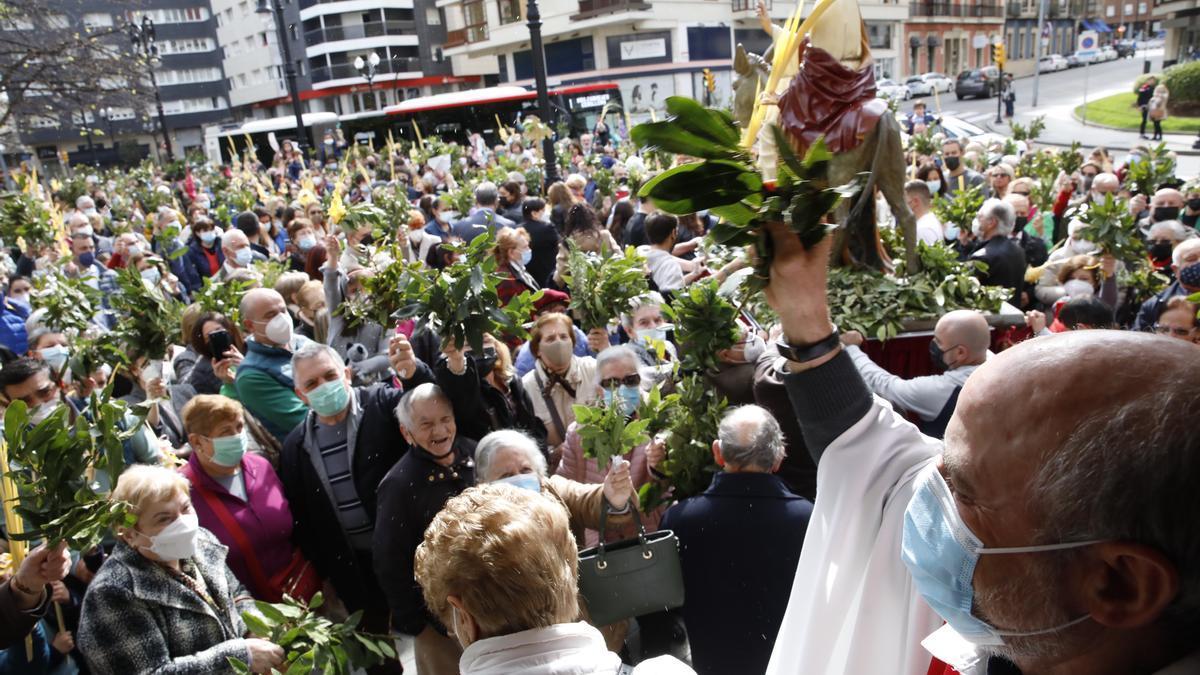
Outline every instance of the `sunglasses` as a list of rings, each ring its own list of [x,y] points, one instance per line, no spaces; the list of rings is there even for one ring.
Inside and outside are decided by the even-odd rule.
[[[633,374],[620,378],[608,378],[600,381],[600,384],[603,389],[614,389],[620,385],[629,386],[638,386],[641,382],[641,376],[638,374]]]

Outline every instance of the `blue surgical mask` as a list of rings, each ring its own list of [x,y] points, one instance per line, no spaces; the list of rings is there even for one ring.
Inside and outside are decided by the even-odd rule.
[[[212,462],[222,466],[229,467],[238,466],[245,452],[246,438],[244,432],[230,436],[210,438],[213,448]]]
[[[140,272],[141,277],[152,285],[156,285],[161,279],[161,272],[155,267],[151,267],[145,269]]]
[[[297,247],[302,252],[307,252],[313,248],[316,244],[316,240],[314,236],[307,235],[300,237],[297,241]]]
[[[1094,544],[1100,540],[1024,547],[986,548],[960,517],[951,491],[935,465],[931,465],[915,479],[914,492],[906,509],[903,526],[901,557],[922,597],[959,635],[978,646],[1002,646],[1004,637],[1026,637],[1056,632],[1087,620],[1091,616],[1084,616],[1059,626],[1026,632],[1002,631],[971,614],[974,601],[973,577],[980,555],[1036,553],[1077,548]]]
[[[539,493],[541,492],[541,486],[540,477],[535,473],[522,473],[494,481],[494,484],[505,484]]]
[[[641,400],[639,387],[628,385],[620,385],[616,390],[616,394],[620,402],[620,412],[626,416],[631,416],[636,412]],[[603,390],[603,398],[606,405],[612,405],[614,393],[610,388]]]
[[[935,196],[939,194],[942,184],[940,180],[928,180],[930,181],[925,181],[930,191],[931,195]]]
[[[132,258],[142,253],[141,248],[139,244],[131,244],[127,246],[128,256]]]
[[[527,266],[531,262],[532,258],[532,253],[530,249],[527,249],[522,252],[521,258],[521,262],[522,266]]]
[[[80,254],[79,258],[79,262],[81,266],[86,267],[91,267],[95,262],[95,256],[94,252],[88,251]]]
[[[345,410],[349,402],[349,393],[342,378],[326,382],[310,391],[307,395],[310,407],[320,416],[331,417]]]
[[[200,233],[199,236],[200,239],[203,244],[210,245],[215,241],[216,237],[216,232],[212,230],[208,230]]]
[[[253,258],[253,253],[251,247],[244,247],[235,252],[235,259],[238,264],[244,267],[250,266]]]
[[[66,347],[55,345],[56,346],[47,347],[40,350],[41,357],[51,368],[56,373],[62,369],[66,362],[69,356],[69,351]]]

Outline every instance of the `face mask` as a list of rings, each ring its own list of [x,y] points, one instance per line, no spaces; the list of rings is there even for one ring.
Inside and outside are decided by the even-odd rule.
[[[140,273],[141,277],[152,285],[156,285],[161,279],[161,274],[156,267],[151,267],[141,271]]]
[[[1004,636],[1017,637],[1035,636],[1061,630],[1090,618],[1085,616],[1059,626],[1027,632],[1001,631],[974,616],[971,611],[974,602],[973,575],[980,555],[1030,553],[1071,549],[1098,543],[1094,541],[1008,548],[985,548],[980,541],[960,519],[953,496],[935,466],[931,466],[916,480],[914,493],[906,509],[902,537],[902,560],[909,571],[918,591],[929,605],[962,637],[979,646],[1002,646]]]
[[[1083,178],[1083,192],[1090,192],[1092,184],[1095,177],[1090,175],[1085,175]]]
[[[133,257],[141,254],[142,253],[140,245],[136,244],[130,244],[127,248],[127,255],[132,258]]]
[[[495,348],[485,348],[482,355],[473,357],[480,375],[486,375],[494,370],[498,357]]]
[[[35,426],[46,420],[57,408],[59,404],[55,401],[51,401],[39,404],[35,409],[30,417],[30,423]]]
[[[310,391],[307,395],[310,407],[320,416],[331,417],[345,410],[349,403],[349,392],[342,379],[326,382]]]
[[[971,231],[973,235],[977,238],[981,238],[983,233],[983,226],[981,221],[977,218],[975,218],[972,223]]]
[[[210,438],[213,448],[212,461],[220,466],[229,467],[238,466],[245,452],[246,437],[244,432],[230,436]]]
[[[573,352],[573,346],[569,340],[562,340],[550,343],[542,343],[540,346],[540,353],[548,364],[553,367],[560,369],[567,366],[570,362]]]
[[[1179,207],[1155,207],[1153,210],[1153,222],[1159,222],[1177,219],[1179,215],[1180,209]]]
[[[25,293],[11,294],[7,298],[12,302],[27,308],[31,306],[30,294],[27,292],[23,292]]]
[[[215,231],[206,231],[199,234],[199,237],[202,243],[206,245],[211,245],[216,240],[216,235]]]
[[[373,234],[368,234],[361,239],[361,245],[365,246],[369,246],[374,244],[375,240]]]
[[[1178,277],[1181,284],[1190,289],[1200,289],[1200,261],[1189,265],[1179,270]]]
[[[150,539],[151,545],[147,548],[163,560],[178,560],[194,557],[196,549],[196,536],[199,528],[197,516],[193,513],[181,515],[155,536],[142,535]]]
[[[953,172],[959,168],[961,164],[961,158],[956,156],[951,157],[945,157],[944,161],[946,168]]]
[[[1021,230],[1025,228],[1029,221],[1028,216],[1016,216],[1014,226],[1014,233],[1019,234]]]
[[[668,331],[670,327],[665,324],[651,328],[638,330],[640,340],[648,345],[650,345],[657,341],[666,342]]]
[[[619,411],[627,417],[633,415],[636,411],[641,400],[640,395],[640,388],[636,386],[626,385],[621,385],[615,390],[619,401]],[[603,392],[603,399],[606,405],[610,406],[613,405],[614,391],[606,388]]]
[[[236,251],[235,256],[235,260],[237,264],[243,267],[247,267],[251,264],[253,257],[253,253],[251,248],[247,246]]]
[[[936,372],[941,372],[947,370],[947,365],[944,359],[944,351],[935,340],[931,340],[929,344],[929,353],[932,365]]]
[[[96,214],[97,213],[97,209],[93,207],[94,208],[89,208],[84,210],[83,213],[89,217]]]
[[[518,474],[494,481],[494,484],[505,484],[539,493],[541,492],[541,484],[539,476],[535,473],[527,473],[523,474]]]
[[[92,237],[94,233],[93,228],[89,225],[84,227],[83,227],[76,230],[76,234],[82,237]]]
[[[1172,256],[1172,247],[1170,242],[1158,242],[1151,245],[1148,249],[1148,253],[1153,261],[1159,263],[1165,263],[1170,261]]]
[[[940,192],[941,186],[942,184],[940,180],[932,180],[930,181],[925,181],[928,187],[931,194],[937,196]]]
[[[532,258],[532,254],[531,250],[527,249],[522,252],[520,261],[522,266],[526,266],[531,262]]]
[[[956,241],[959,236],[960,230],[956,225],[947,224],[945,227],[944,238],[946,241],[951,242]]]
[[[316,246],[316,240],[314,236],[303,236],[298,239],[297,244],[300,251],[307,252]]]
[[[89,251],[84,253],[80,254],[79,259],[79,264],[84,267],[91,267],[95,262],[95,257],[94,252]]]
[[[281,312],[266,323],[264,331],[266,337],[276,344],[281,345],[285,345],[289,344],[292,336],[293,328],[292,318],[288,312]]]
[[[1078,240],[1073,240],[1070,245],[1070,248],[1073,253],[1080,254],[1088,253],[1096,248],[1092,242],[1080,239]]]
[[[1200,198],[1192,198],[1187,201],[1187,207],[1191,212],[1200,211]]]
[[[1071,298],[1091,296],[1094,295],[1094,288],[1091,283],[1083,280],[1075,279],[1071,279],[1064,283],[1064,290],[1067,296]]]
[[[41,349],[41,358],[50,366],[53,371],[58,372],[65,364],[69,356],[69,350],[61,346],[53,346]]]

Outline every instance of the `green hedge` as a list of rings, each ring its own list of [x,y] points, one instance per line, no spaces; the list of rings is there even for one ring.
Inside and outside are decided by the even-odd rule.
[[[1181,113],[1188,111],[1194,112],[1200,109],[1200,62],[1189,62],[1182,64],[1178,64],[1166,69],[1163,75],[1163,81],[1170,92],[1170,112]]]

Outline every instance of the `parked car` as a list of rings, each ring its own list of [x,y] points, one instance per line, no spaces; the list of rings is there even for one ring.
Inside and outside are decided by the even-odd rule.
[[[911,76],[905,80],[904,84],[908,89],[912,96],[924,96],[933,94],[933,87],[920,76]]]
[[[907,100],[912,97],[912,93],[907,86],[897,83],[890,79],[883,79],[876,82],[876,88],[880,97],[896,100]]]
[[[1086,49],[1084,50],[1078,50],[1073,54],[1080,62],[1082,64],[1092,64],[1100,62],[1100,49]]]
[[[1101,50],[1102,61],[1109,61],[1118,59],[1119,55],[1117,51],[1111,46],[1104,46]]]
[[[1052,54],[1044,57],[1040,60],[1038,66],[1039,72],[1047,73],[1048,72],[1056,72],[1061,70],[1065,70],[1069,67],[1066,58],[1058,54]]]
[[[1136,42],[1133,40],[1121,40],[1115,43],[1115,47],[1118,57],[1123,58],[1134,56],[1137,46]]]
[[[1075,68],[1083,66],[1085,64],[1074,54],[1070,54],[1065,57],[1067,62],[1068,68]]]
[[[988,98],[998,95],[1000,89],[999,72],[995,66],[987,66],[982,68],[967,70],[960,73],[956,81],[955,90],[956,97],[960,100],[968,96]]]
[[[943,93],[948,93],[953,89],[955,84],[953,79],[941,73],[935,72],[922,74],[921,78],[926,82],[929,83],[934,90]]]

